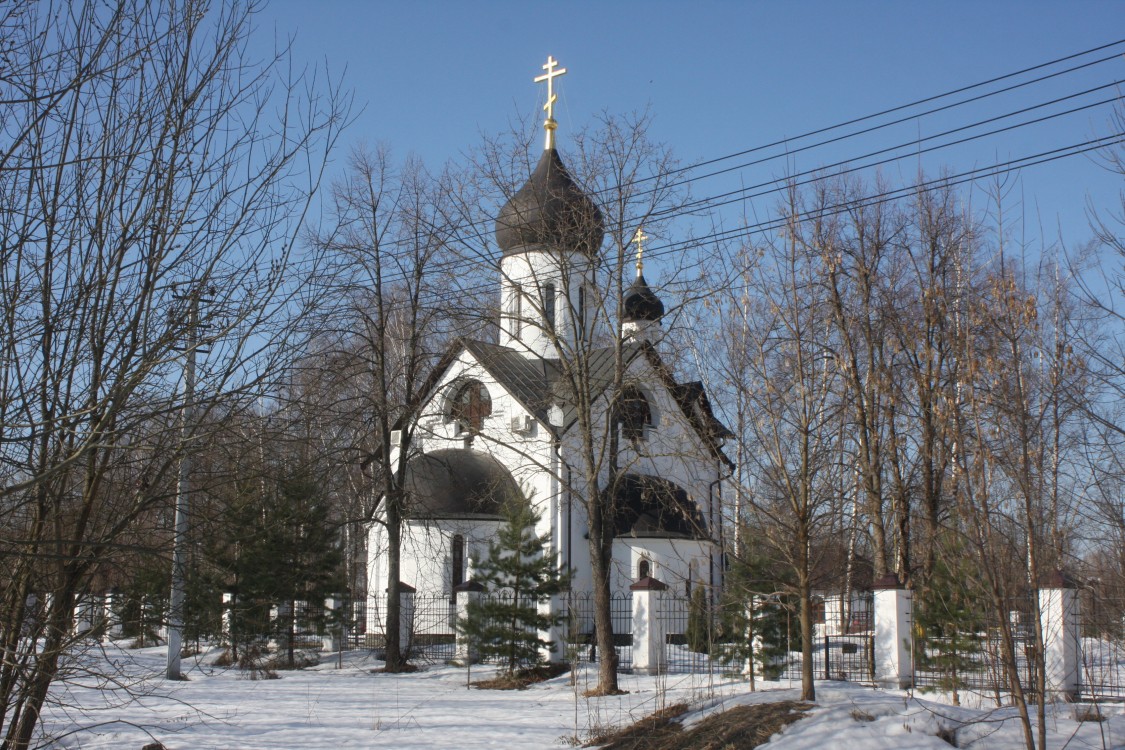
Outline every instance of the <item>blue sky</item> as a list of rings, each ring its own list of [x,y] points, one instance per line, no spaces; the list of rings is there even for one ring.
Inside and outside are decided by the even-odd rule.
[[[399,156],[415,152],[434,167],[471,149],[484,133],[502,133],[514,116],[535,110],[545,94],[532,81],[549,53],[569,70],[558,86],[559,145],[565,156],[568,131],[590,122],[602,109],[619,113],[651,107],[654,134],[688,163],[741,151],[991,78],[1125,38],[1125,2],[744,2],[390,2],[270,0],[259,15],[255,45],[294,35],[297,62],[327,63],[331,71],[342,72],[364,110],[345,137],[345,144],[387,142]],[[913,117],[899,126],[695,183],[697,197],[846,159],[1125,78],[1125,44],[1074,62],[1116,54],[1113,61],[945,113]],[[1084,155],[1025,169],[1011,185],[1010,198],[1022,200],[1028,234],[1061,235],[1069,246],[1089,238],[1086,204],[1107,208],[1119,203],[1121,180]],[[958,172],[1111,134],[1108,105],[881,167],[891,182],[912,179],[919,169]],[[991,125],[997,127],[1121,94],[1119,86]],[[772,198],[737,209],[768,214]]]

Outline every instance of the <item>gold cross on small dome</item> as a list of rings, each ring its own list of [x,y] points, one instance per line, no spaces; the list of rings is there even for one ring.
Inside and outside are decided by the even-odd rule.
[[[558,62],[549,54],[546,64],[541,67],[548,72],[533,79],[536,83],[547,81],[547,98],[543,108],[547,114],[544,126],[546,133],[545,149],[551,149],[554,145],[553,131],[558,127],[553,115],[554,104],[557,100],[557,96],[554,92],[553,85],[554,78],[566,74],[567,70],[563,68],[556,69]]]
[[[643,232],[643,227],[638,227],[634,236],[634,240],[637,246],[636,259],[636,266],[638,273],[641,273],[643,265],[642,259],[643,255],[643,242],[650,238],[650,237]]]

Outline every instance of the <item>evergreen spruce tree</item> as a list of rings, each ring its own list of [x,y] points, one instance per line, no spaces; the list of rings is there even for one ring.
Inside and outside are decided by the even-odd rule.
[[[959,690],[966,686],[965,674],[977,668],[982,645],[978,632],[984,627],[982,615],[984,605],[972,597],[968,583],[974,579],[968,556],[959,543],[944,545],[945,553],[936,557],[932,574],[920,597],[921,601],[915,611],[915,625],[921,644],[916,657],[920,670],[936,672],[939,676],[937,687],[951,692],[954,705],[960,705]]]
[[[569,586],[569,573],[557,566],[551,557],[546,554],[549,537],[536,535],[533,529],[541,516],[523,499],[506,504],[505,521],[494,540],[490,542],[487,560],[474,561],[474,578],[493,593],[469,605],[467,617],[457,621],[458,630],[466,637],[483,659],[498,659],[509,677],[521,669],[533,668],[542,662],[542,650],[554,644],[539,638],[539,632],[560,624],[564,616],[543,614],[538,607]]]
[[[789,643],[799,641],[799,631],[789,632],[795,625],[795,619],[788,614],[792,607],[791,596],[778,595],[776,588],[788,586],[784,571],[773,571],[765,559],[746,552],[732,560],[724,586],[718,635],[713,656],[725,662],[745,662],[750,659],[757,663],[759,671],[767,680],[775,679],[785,671]]]

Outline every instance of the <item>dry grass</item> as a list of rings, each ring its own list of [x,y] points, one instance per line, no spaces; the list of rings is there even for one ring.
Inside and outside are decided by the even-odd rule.
[[[522,690],[533,684],[545,681],[566,674],[569,670],[569,666],[565,664],[548,664],[532,668],[520,670],[512,674],[502,674],[490,679],[473,682],[473,686],[479,689],[508,690]]]
[[[789,724],[799,720],[813,705],[796,701],[777,702],[736,707],[725,712],[711,716],[686,731],[675,719],[687,711],[687,706],[681,704],[670,707],[608,737],[599,737],[590,744],[602,744],[606,750],[749,750],[767,742],[775,734]]]

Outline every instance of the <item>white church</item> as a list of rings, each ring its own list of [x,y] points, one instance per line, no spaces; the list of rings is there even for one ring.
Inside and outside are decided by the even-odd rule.
[[[566,72],[550,57],[538,81],[547,82],[546,146],[533,172],[496,218],[495,238],[500,251],[498,287],[501,315],[496,343],[460,339],[442,359],[429,381],[426,399],[414,423],[394,435],[398,450],[409,451],[402,484],[407,490],[408,519],[403,529],[401,580],[423,597],[453,596],[453,588],[473,579],[473,564],[484,555],[501,522],[501,503],[522,496],[540,512],[538,533],[548,535],[550,554],[572,571],[572,592],[592,591],[582,454],[584,437],[591,437],[595,452],[604,456],[611,424],[616,432],[616,482],[609,482],[610,462],[604,461],[598,487],[617,488],[611,591],[624,591],[639,578],[652,577],[687,595],[699,586],[715,599],[722,585],[720,491],[731,465],[721,446],[730,434],[713,414],[701,382],[675,382],[661,352],[663,305],[641,273],[642,231],[637,230],[637,276],[626,292],[617,331],[612,331],[599,304],[594,272],[605,233],[599,208],[572,178],[554,144],[553,78]],[[386,530],[376,522],[368,531],[368,632],[380,632],[386,581]],[[620,336],[625,379],[614,398],[615,335]],[[584,398],[594,429],[582,429],[578,415]]]

